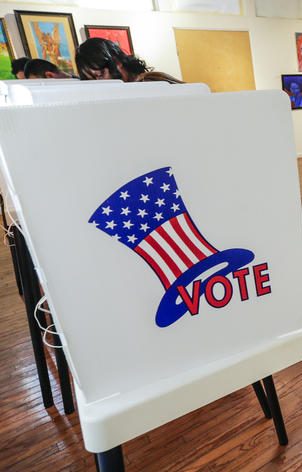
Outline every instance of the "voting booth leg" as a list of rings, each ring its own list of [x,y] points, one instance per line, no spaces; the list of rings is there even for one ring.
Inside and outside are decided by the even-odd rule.
[[[22,281],[21,283],[20,271],[17,259],[15,245],[13,237],[7,236],[7,240],[9,244],[10,248],[13,265],[16,281],[20,297],[21,296],[23,295]],[[0,205],[2,217],[3,225],[6,230],[8,229],[8,224],[6,218],[5,211],[4,200],[1,194],[0,195]]]
[[[288,439],[282,414],[279,402],[274,383],[272,376],[269,376],[265,378],[264,377],[263,381],[267,396],[268,403],[271,411],[275,427],[279,441],[280,445],[288,445]]]
[[[8,241],[10,248],[12,260],[14,271],[18,291],[20,296],[23,296],[23,289],[22,282],[20,274],[20,269],[17,257],[15,245],[14,238],[8,236]]]
[[[54,404],[45,355],[43,343],[39,327],[34,319],[33,315],[35,307],[41,296],[39,291],[33,282],[35,275],[31,259],[23,236],[15,225],[12,229],[13,231],[16,250],[24,292],[24,298],[29,327],[33,348],[37,369],[40,385],[43,401],[45,408],[49,408]]]
[[[66,359],[63,349],[55,349],[55,354],[58,372],[59,379],[61,390],[64,409],[65,414],[70,414],[75,411],[69,373],[69,370]],[[54,345],[61,346],[61,341],[59,335],[53,335]]]
[[[270,409],[266,395],[262,385],[260,381],[256,382],[252,384],[254,390],[262,409],[264,414],[267,419],[271,419],[272,418],[272,414]]]
[[[96,453],[95,456],[96,468],[97,472],[125,472],[123,457],[122,446],[118,446],[103,453]]]
[[[2,195],[0,192],[0,206],[2,218],[4,228],[7,229],[8,227],[7,221],[6,218],[5,211],[4,200]]]
[[[64,411],[67,415],[73,413],[75,409],[74,406],[68,367],[65,355],[62,349],[55,349],[55,354],[58,373],[62,397],[64,407]],[[24,244],[24,251],[26,255],[28,265],[27,269],[28,277],[30,277],[30,289],[35,299],[34,307],[31,312],[31,318],[36,326],[35,320],[33,320],[33,314],[36,303],[38,302],[41,296],[39,282],[29,253],[26,244],[22,235],[22,244]],[[38,330],[37,334],[39,343],[42,342],[43,354],[46,366],[48,380],[49,380],[48,371],[43,344],[40,331]],[[43,327],[47,328],[47,323],[45,315],[42,311],[39,315],[39,320]],[[54,345],[61,345],[60,337],[54,334]],[[42,365],[42,377],[41,390],[44,383],[44,377],[47,375],[44,372],[44,368]],[[49,406],[53,406],[53,400],[52,402]],[[43,400],[44,400],[44,396],[42,392]],[[37,368],[39,368],[38,363],[37,364]],[[46,388],[47,382],[44,387]],[[53,323],[52,319],[50,323]],[[49,388],[51,388],[49,382]],[[47,407],[44,401],[45,407]]]

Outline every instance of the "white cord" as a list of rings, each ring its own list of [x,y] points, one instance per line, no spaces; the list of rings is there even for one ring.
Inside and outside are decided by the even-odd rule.
[[[1,224],[0,225],[0,226],[5,233],[7,233],[8,230]]]
[[[14,236],[12,232],[11,233],[11,228],[12,224],[7,228],[0,224],[0,226],[3,230],[4,231],[3,240],[4,245],[7,247],[15,246],[15,244],[8,244],[8,239],[6,238],[10,237],[13,238]]]
[[[50,311],[41,307],[41,305],[47,300],[45,295],[39,301],[36,306],[34,312],[34,317],[39,327],[43,332],[43,340],[44,344],[52,348],[61,348],[64,346],[52,345],[46,341],[46,337],[48,333],[51,334],[60,336],[60,333],[50,330],[51,327],[55,326],[53,323],[46,328],[44,328],[39,321],[37,312],[38,310],[45,313],[51,313]],[[11,232],[11,228],[13,225],[19,230],[21,234],[25,237],[24,233],[20,227],[12,216],[10,212],[7,203],[6,205],[6,210],[11,222],[7,230],[1,225],[0,225],[3,229],[5,233],[4,236],[4,244],[7,245],[7,236],[14,237],[13,233]],[[6,192],[5,197],[5,204],[7,201],[8,192]],[[11,246],[13,245],[8,245]]]
[[[50,347],[55,348],[61,348],[64,346],[53,345],[47,342],[46,339],[47,334],[51,334],[60,336],[61,334],[55,331],[51,331],[50,328],[56,325],[52,324],[47,327],[46,328],[42,326],[38,318],[38,313],[36,312],[40,311],[46,313],[51,313],[49,309],[42,308],[42,304],[48,300],[44,294],[38,302],[35,308],[34,313],[34,317],[39,327],[43,332],[43,340],[44,344]]]
[[[12,222],[8,227],[6,232],[6,236],[9,237],[14,238],[14,234],[12,230],[11,229],[14,225]]]
[[[48,346],[48,347],[55,348],[61,348],[64,346],[60,345],[53,345],[51,344],[46,341],[46,337],[48,333],[54,334],[58,334],[60,333],[55,333],[51,331],[50,330],[51,327],[56,325],[52,324],[45,329],[44,328],[43,339],[44,344]]]
[[[6,231],[7,232],[7,236],[14,237],[14,235],[12,231],[11,230],[11,229],[14,225],[14,223],[11,223],[8,227]]]
[[[8,234],[4,234],[3,241],[4,245],[7,247],[15,247],[15,244],[8,244],[8,240],[7,238]]]
[[[12,224],[16,226],[17,228],[21,233],[21,234],[25,237],[24,233],[21,228],[17,223],[13,217],[12,216],[9,210],[9,206],[7,204],[8,191],[7,193],[6,191],[5,198],[6,211],[9,217],[12,222],[9,227],[9,229],[12,225]]]
[[[38,314],[37,312],[38,310],[46,313],[50,313],[50,311],[43,308],[41,306],[46,300],[46,296],[42,296],[42,297],[38,302],[36,305],[34,312],[34,317],[39,327],[42,331],[45,331],[46,328],[42,326],[38,318]],[[58,333],[54,333],[52,334],[56,334]]]
[[[4,232],[4,237],[3,239],[4,245],[8,247],[15,246],[15,244],[8,244],[7,241],[7,237],[9,237],[13,238],[14,236],[13,232],[11,231],[11,227],[15,224],[16,224],[8,210],[8,206],[6,205],[8,192],[7,191],[4,197],[2,193],[0,188],[0,192],[2,195],[3,202],[6,207],[7,212],[10,218],[13,222],[6,229],[1,223],[0,226]],[[22,230],[16,225],[20,230],[22,233]]]

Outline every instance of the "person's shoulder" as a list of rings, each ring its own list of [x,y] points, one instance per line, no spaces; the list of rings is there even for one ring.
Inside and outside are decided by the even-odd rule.
[[[181,84],[185,82],[179,80],[172,76],[163,72],[155,71],[148,71],[150,72],[146,72],[141,76],[140,81],[163,81],[168,82],[172,84]]]

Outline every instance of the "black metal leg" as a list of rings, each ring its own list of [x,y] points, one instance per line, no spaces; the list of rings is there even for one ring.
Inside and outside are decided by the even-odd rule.
[[[17,260],[15,247],[14,240],[12,237],[7,236],[7,240],[9,244],[11,253],[14,270],[17,285],[20,296],[22,296],[23,295],[23,291],[20,274],[20,271]],[[0,205],[2,217],[3,225],[6,230],[8,229],[8,224],[6,219],[4,201],[3,197],[0,193]]]
[[[72,414],[75,410],[73,399],[71,384],[69,373],[69,370],[65,355],[62,349],[55,349],[55,354],[58,372],[61,390],[65,414]],[[53,335],[53,339],[54,345],[61,345],[61,341],[59,335]]]
[[[51,391],[44,349],[40,331],[39,330],[33,317],[34,308],[41,297],[41,292],[39,282],[29,253],[23,237],[17,229],[15,228],[18,232],[18,238],[15,244],[17,245],[17,250],[21,242],[21,250],[17,251],[17,255],[21,252],[21,258],[24,251],[27,267],[27,277],[29,280],[29,288],[34,299],[33,305],[30,310],[29,324],[33,323],[35,335],[32,336],[33,344],[37,342],[42,344],[42,351],[38,347],[39,357],[41,357],[43,349],[43,358],[40,358],[40,363],[36,360],[40,381],[43,399],[46,408],[53,405],[53,401]],[[74,406],[70,379],[69,374],[69,370],[64,353],[62,349],[55,349],[55,354],[63,402],[65,414],[73,413],[75,409]],[[47,327],[47,323],[45,313],[41,312],[39,314],[39,320],[42,326]],[[54,335],[54,345],[62,345],[58,335]],[[45,364],[46,372],[44,372],[44,362]],[[50,394],[48,389],[49,384]],[[42,377],[40,379],[40,373]]]
[[[0,206],[2,217],[3,225],[6,230],[8,228],[8,224],[7,223],[5,211],[4,200],[2,195],[0,192]]]
[[[34,282],[37,277],[23,236],[15,225],[12,229],[14,235],[14,239],[23,287],[24,293],[24,298],[29,327],[33,348],[42,395],[43,401],[45,408],[48,408],[54,405],[51,388],[43,343],[39,327],[34,319],[33,315],[35,307],[41,296],[38,284]]]
[[[252,384],[252,385],[259,402],[262,408],[264,414],[266,418],[271,419],[272,415],[270,409],[265,392],[260,381],[258,381]]]
[[[23,296],[23,289],[21,277],[20,273],[20,269],[17,257],[16,251],[14,238],[12,237],[7,236],[7,239],[10,246],[10,250],[12,259],[15,277],[18,290],[20,296]]]
[[[96,453],[95,456],[96,468],[97,472],[125,472],[122,449],[121,445],[116,447],[103,453]]]
[[[265,377],[263,380],[268,402],[273,419],[280,445],[288,445],[288,439],[282,414],[279,402],[274,383],[272,376]]]

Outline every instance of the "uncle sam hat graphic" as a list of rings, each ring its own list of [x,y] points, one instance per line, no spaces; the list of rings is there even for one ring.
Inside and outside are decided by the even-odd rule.
[[[179,303],[179,286],[186,287],[201,275],[201,283],[199,289],[199,297],[203,296],[208,280],[215,275],[225,276],[250,263],[255,257],[253,252],[246,249],[236,248],[219,251],[204,237],[194,223],[180,195],[171,167],[164,167],[138,177],[122,186],[100,205],[89,219],[89,223],[94,223],[96,227],[130,248],[146,261],[159,278],[165,290],[164,294],[158,308],[155,320],[158,327],[166,327],[175,322],[188,312],[188,308],[185,302]],[[212,275],[202,278],[202,274],[211,270]]]

